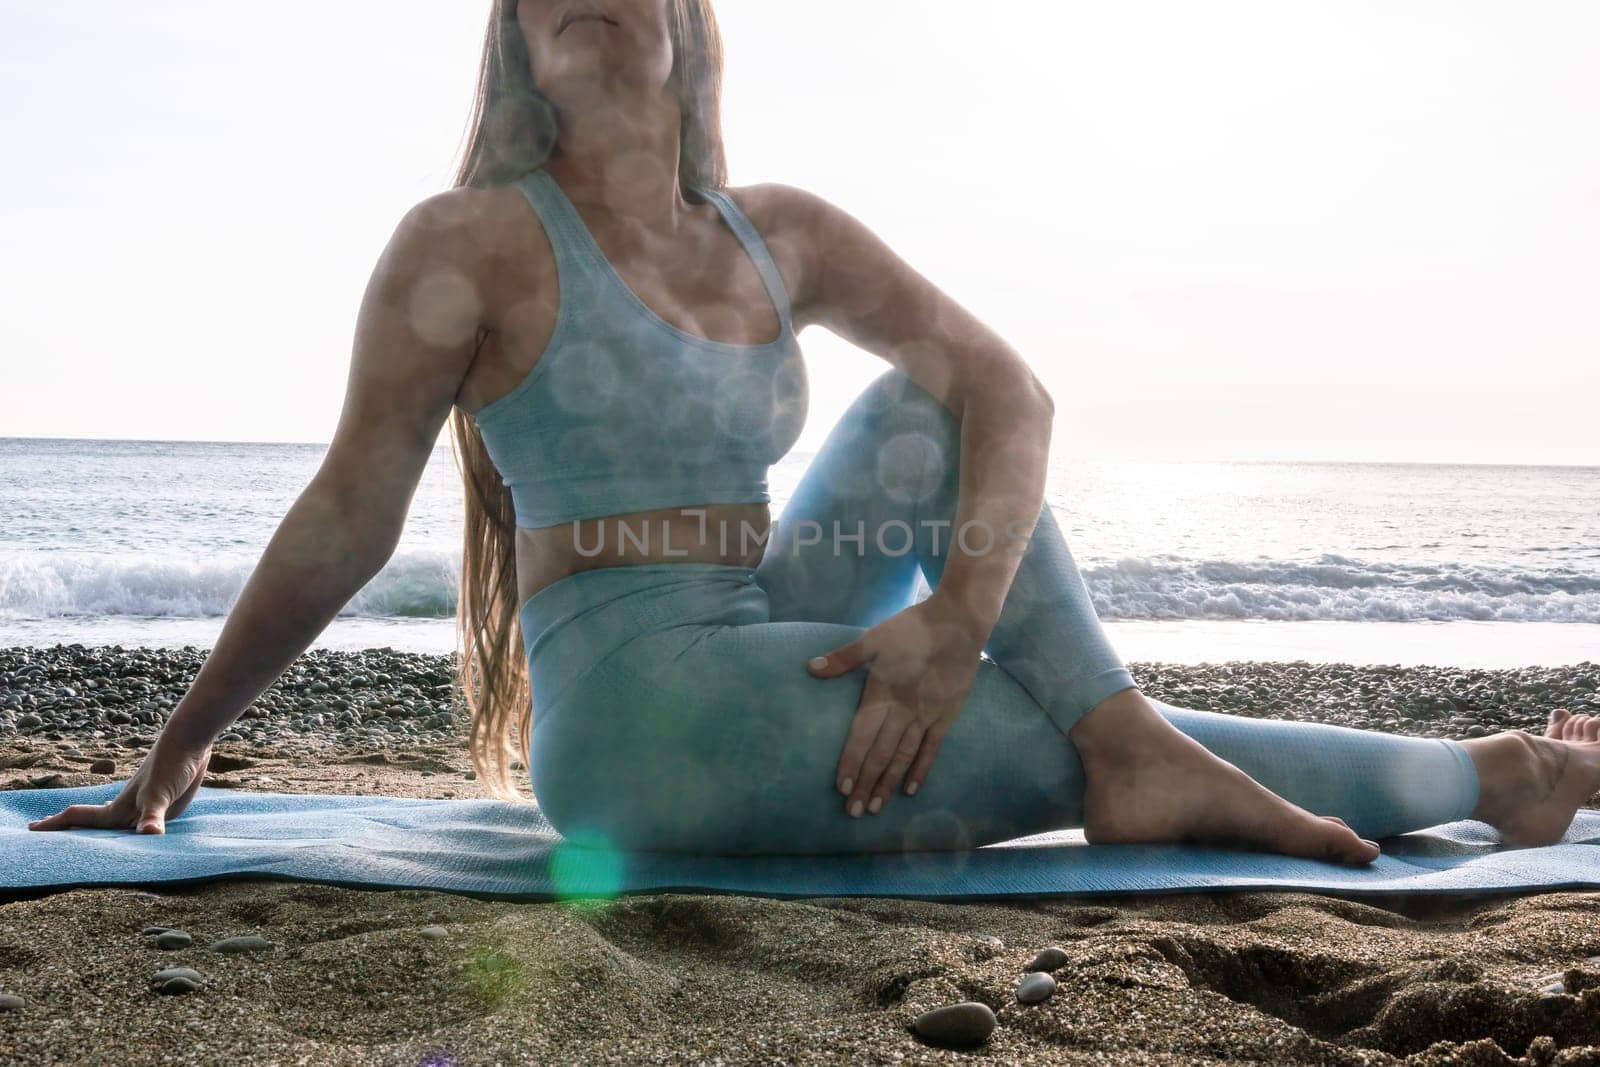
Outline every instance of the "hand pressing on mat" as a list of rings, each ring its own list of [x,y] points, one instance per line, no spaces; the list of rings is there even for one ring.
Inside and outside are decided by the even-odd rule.
[[[904,778],[906,795],[914,795],[927,775],[948,729],[962,710],[976,679],[984,638],[969,617],[936,589],[929,597],[888,618],[853,641],[807,662],[813,677],[832,678],[867,665],[869,674],[836,771],[836,787],[847,796],[846,812],[856,818],[865,811],[876,814]]]
[[[198,749],[177,739],[169,732],[164,732],[155,742],[141,765],[116,798],[101,805],[72,805],[57,813],[29,824],[29,830],[54,830],[80,828],[134,828],[141,834],[164,834],[166,820],[178,817],[189,804],[203,780],[213,747],[208,743]]]

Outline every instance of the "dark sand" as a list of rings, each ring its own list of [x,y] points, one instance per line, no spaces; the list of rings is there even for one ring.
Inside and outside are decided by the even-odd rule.
[[[784,900],[713,894],[634,894],[609,901],[490,902],[428,891],[361,891],[301,883],[229,881],[176,891],[78,890],[0,903],[0,991],[24,995],[22,1012],[0,1012],[0,1064],[984,1063],[1600,1064],[1600,893],[1394,901],[1391,908],[1301,893],[1208,894],[956,904],[849,897]],[[447,798],[484,795],[445,719],[412,707],[399,721],[422,724],[352,739],[325,715],[350,710],[360,716],[411,683],[424,694],[441,659],[380,653],[306,658],[315,665],[269,714],[240,722],[258,736],[222,742],[208,784],[288,792],[362,792]],[[1463,732],[1449,718],[1471,714],[1474,724],[1535,726],[1553,701],[1582,709],[1595,700],[1594,666],[1515,673],[1238,664],[1195,668],[1134,665],[1151,695],[1189,705],[1379,726],[1392,717],[1405,732]],[[0,788],[97,783],[127,777],[155,726],[106,720],[107,706],[80,697],[89,677],[161,704],[160,693],[183,692],[184,652],[161,653],[154,660],[108,650],[0,650]],[[918,1012],[965,998],[995,1009],[999,1028],[974,1052],[941,1050],[922,1043],[905,1029]],[[329,693],[298,691],[372,666],[382,655],[390,677],[348,709],[325,708],[322,726],[308,724]],[[1043,1004],[1019,1005],[1011,990],[1039,947],[1059,944],[1069,957]],[[157,968],[190,965],[207,976],[202,990],[170,997],[150,991]],[[260,932],[275,950],[239,955],[208,953],[215,937]],[[195,936],[195,947],[154,949],[139,932],[148,925],[180,926]],[[112,758],[114,775],[90,774],[91,761]]]

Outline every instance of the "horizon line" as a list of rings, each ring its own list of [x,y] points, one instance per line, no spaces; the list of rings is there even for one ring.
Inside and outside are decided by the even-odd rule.
[[[1525,468],[1555,468],[1579,470],[1600,469],[1600,462],[1590,462],[1388,459],[1364,459],[1328,457],[1314,458],[1289,457],[1265,458],[1260,456],[1218,455],[1188,458],[1160,449],[1121,449],[1103,446],[1080,453],[1085,459],[1108,455],[1139,456],[1146,459],[1158,458],[1168,462],[1339,465]],[[155,438],[90,437],[67,437],[36,435],[0,435],[0,442],[12,441],[198,445],[218,445],[328,448],[332,442]],[[434,445],[431,451],[451,452],[449,442]],[[790,453],[815,454],[815,449],[795,448]]]

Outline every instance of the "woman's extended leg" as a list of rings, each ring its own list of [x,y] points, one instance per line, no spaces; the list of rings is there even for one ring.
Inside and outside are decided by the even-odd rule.
[[[589,846],[718,854],[841,853],[965,849],[1033,833],[1086,824],[1087,779],[1076,748],[1012,676],[990,659],[981,662],[971,696],[945,737],[935,769],[915,797],[897,797],[876,815],[851,819],[842,809],[831,779],[863,689],[861,671],[824,679],[807,673],[806,659],[859,636],[863,628],[834,622],[772,621],[768,596],[749,569],[711,564],[665,563],[583,571],[543,589],[524,606],[523,621],[540,709],[530,751],[531,782],[546,816],[569,839]],[[1324,788],[1330,809],[1376,835],[1459,817],[1464,801],[1443,791],[1423,795],[1442,742],[1301,724],[1245,720],[1167,709],[1185,728],[1220,748],[1240,747],[1234,726],[1248,725],[1250,746],[1264,752],[1279,744],[1292,758],[1267,758],[1264,773],[1282,775],[1281,789],[1310,798]],[[1550,740],[1513,732],[1467,742],[1483,755],[1483,817],[1517,843],[1539,843],[1564,830],[1576,808],[1600,782],[1600,741]],[[1174,784],[1157,778],[1149,788],[1169,791]]]
[[[1278,851],[1359,859],[1364,848],[1348,830],[1311,814],[1333,816],[1361,833],[1379,837],[1472,815],[1479,787],[1472,758],[1458,742],[1395,736],[1331,726],[1251,719],[1172,707],[1143,699],[1100,626],[1083,580],[1048,506],[1043,508],[985,652],[1029,693],[1085,761],[1085,827],[1096,840],[1230,839]],[[897,370],[876,380],[841,418],[777,523],[756,577],[770,596],[773,618],[871,626],[910,604],[919,569],[937,584],[954,531],[961,450],[958,421],[947,409]],[[984,531],[973,531],[967,546],[986,544]],[[1080,727],[1088,717],[1104,739]],[[1001,530],[992,550],[1008,550]],[[1106,770],[1096,782],[1097,756]]]
[[[758,571],[714,564],[666,563],[582,571],[540,591],[522,608],[523,633],[541,706],[529,756],[534,790],[550,821],[567,837],[604,847],[725,854],[959,850],[1036,832],[1082,825],[1091,839],[1230,841],[1300,855],[1359,860],[1344,842],[1360,842],[1347,828],[1307,813],[1293,799],[1376,837],[1471,815],[1490,821],[1518,843],[1537,843],[1563,831],[1576,808],[1600,782],[1600,744],[1511,734],[1457,743],[1315,725],[1239,718],[1152,704],[1131,688],[1117,689],[1070,725],[1084,700],[1084,678],[1062,676],[1072,666],[1094,679],[1121,666],[1105,649],[1079,578],[1051,521],[1032,540],[986,659],[922,789],[860,819],[847,816],[832,779],[866,679],[861,671],[820,679],[805,669],[807,659],[855,639],[871,624],[910,603],[921,554],[834,552],[830,538],[796,548],[776,534]],[[955,453],[935,411],[890,377],[874,387],[836,429],[780,523],[812,518],[830,535],[836,518],[845,532],[883,512],[938,520],[949,492],[905,493],[936,468],[926,456]],[[1083,732],[1097,716],[1109,724],[1108,737]],[[1189,822],[1159,824],[1174,809]]]

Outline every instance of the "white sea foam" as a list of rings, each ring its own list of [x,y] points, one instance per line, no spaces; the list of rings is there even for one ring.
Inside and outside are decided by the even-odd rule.
[[[1600,623],[1600,575],[1568,569],[1539,571],[1474,564],[1399,564],[1324,555],[1307,561],[1199,561],[1168,557],[1126,559],[1111,565],[1083,568],[1098,614],[1106,620],[1453,621]],[[227,614],[255,564],[254,559],[202,560],[142,557],[101,557],[30,553],[0,558],[0,619],[100,616],[200,618]],[[459,558],[443,550],[414,550],[397,553],[381,573],[350,601],[341,615],[377,618],[448,618],[455,613],[459,578]]]
[[[145,554],[131,557],[29,552],[0,556],[0,620],[84,616],[199,618],[227,615],[257,562],[255,558],[189,559]],[[452,555],[441,551],[413,550],[398,553],[344,608],[341,615],[396,618],[440,618],[455,614],[460,565]]]
[[[1198,561],[1169,557],[1122,560],[1111,566],[1085,568],[1085,577],[1101,618],[1137,620],[1400,621],[1495,621],[1600,623],[1600,574],[1568,569],[1544,570],[1462,563],[1440,564],[1375,562],[1328,554],[1308,560]]]

